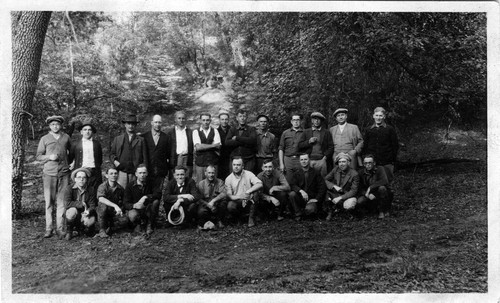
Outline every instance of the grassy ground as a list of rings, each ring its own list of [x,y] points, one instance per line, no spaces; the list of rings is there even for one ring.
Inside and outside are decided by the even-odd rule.
[[[355,221],[339,215],[332,223],[319,220],[298,222],[292,220],[261,222],[256,227],[232,226],[219,231],[201,232],[191,229],[161,228],[155,232],[150,240],[132,236],[126,231],[119,232],[109,239],[77,237],[70,242],[60,241],[55,238],[43,239],[44,221],[40,165],[28,157],[24,196],[24,217],[13,222],[12,288],[14,293],[45,293],[196,292],[323,293],[482,292],[487,292],[487,213],[486,140],[482,134],[456,131],[450,140],[442,142],[443,135],[433,130],[413,135],[399,157],[405,161],[449,157],[479,158],[481,162],[420,166],[396,172],[395,187],[396,194],[393,215],[383,220],[370,216]],[[36,142],[30,142],[30,155],[34,154]]]

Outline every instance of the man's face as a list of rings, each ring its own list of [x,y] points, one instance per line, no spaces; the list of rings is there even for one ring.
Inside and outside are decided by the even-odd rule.
[[[81,188],[85,187],[85,186],[87,182],[87,176],[85,172],[79,171],[75,176],[75,182],[77,186]]]
[[[366,170],[369,171],[373,170],[373,169],[376,164],[373,158],[369,157],[366,157],[363,162],[363,164]]]
[[[338,123],[339,124],[344,124],[346,122],[347,118],[347,114],[345,113],[338,113],[336,116],[336,120]]]
[[[203,129],[208,129],[209,127],[211,122],[211,118],[207,115],[203,115],[202,117],[201,115],[201,125]]]
[[[272,173],[274,169],[273,163],[271,162],[267,162],[269,163],[266,163],[262,165],[262,169],[265,175],[270,176]]]
[[[174,177],[177,183],[180,184],[184,183],[185,177],[185,171],[182,169],[176,169],[174,173]]]
[[[227,126],[229,122],[229,116],[224,114],[219,117],[220,125],[223,127],[227,127]]]
[[[130,123],[126,122],[125,124],[125,128],[128,133],[134,133],[136,128],[136,124],[134,123]]]
[[[162,120],[161,116],[157,115],[155,115],[152,120],[151,123],[153,130],[155,130],[157,132],[161,131],[162,121]]]
[[[258,123],[261,129],[263,130],[267,130],[268,128],[268,121],[265,117],[261,117],[260,119],[259,117]]]
[[[212,167],[207,167],[206,171],[205,172],[206,179],[209,181],[211,181],[215,180],[215,174],[216,176],[215,169]]]
[[[296,115],[292,116],[291,122],[292,126],[294,129],[298,129],[300,126],[301,121],[300,116]]]
[[[82,128],[80,132],[81,132],[82,137],[86,139],[90,139],[92,137],[93,133],[91,126],[89,126],[87,125]]]
[[[106,177],[108,180],[112,182],[116,182],[118,178],[118,171],[115,169],[109,169],[106,175]]]
[[[321,119],[314,117],[311,119],[311,123],[313,127],[318,128],[321,126]]]
[[[245,125],[247,121],[247,114],[245,113],[239,113],[237,116],[237,122],[241,125]]]
[[[145,182],[148,174],[147,169],[146,167],[141,167],[137,169],[135,174],[137,178],[140,182]]]
[[[308,168],[309,166],[310,161],[309,159],[309,155],[301,155],[299,159],[301,167],[304,168]]]
[[[61,124],[57,121],[52,121],[49,125],[50,130],[54,133],[58,133],[59,132],[61,128]]]
[[[238,174],[242,172],[243,166],[243,160],[241,159],[234,159],[232,163],[233,172],[236,174]]]
[[[385,118],[385,116],[382,112],[378,111],[380,112],[375,112],[373,116],[375,123],[378,125],[382,124]]]
[[[176,125],[182,128],[186,125],[186,121],[185,114],[183,113],[178,113],[176,116],[175,121]]]
[[[338,164],[339,168],[343,171],[347,170],[347,169],[349,166],[349,161],[346,159],[339,159]]]

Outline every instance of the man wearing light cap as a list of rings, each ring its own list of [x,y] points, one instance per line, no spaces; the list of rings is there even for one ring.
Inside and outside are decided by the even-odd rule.
[[[70,177],[70,171],[68,163],[68,153],[71,148],[70,137],[60,130],[64,121],[62,116],[52,116],[45,119],[50,128],[50,132],[41,138],[37,150],[36,159],[43,163],[43,185],[45,204],[46,227],[44,237],[49,239],[53,234],[53,214],[54,203],[57,209],[56,214],[56,219],[57,233],[61,239],[64,235],[64,203],[62,197],[62,191],[68,186]]]
[[[334,116],[337,120],[338,124],[330,128],[330,133],[332,137],[333,141],[334,148],[333,159],[341,152],[349,154],[352,160],[350,163],[351,168],[356,169],[360,160],[358,158],[361,154],[363,146],[363,138],[359,130],[358,126],[353,124],[347,123],[347,114],[348,110],[345,108],[339,108],[334,112]]]
[[[325,120],[325,116],[318,112],[313,112],[311,115],[311,121],[312,127],[304,130],[303,140],[299,144],[299,151],[309,154],[310,160],[310,167],[319,172],[323,178],[327,175],[327,161],[333,156],[334,148],[332,138],[330,134],[326,128],[321,125]]]
[[[333,211],[341,209],[349,210],[354,210],[356,203],[356,196],[358,191],[359,181],[359,176],[356,170],[350,168],[349,163],[352,160],[349,154],[340,152],[335,159],[335,164],[337,164],[334,168],[325,178],[328,191],[327,193],[328,197],[325,207],[328,213],[326,219],[328,221],[332,220]]]

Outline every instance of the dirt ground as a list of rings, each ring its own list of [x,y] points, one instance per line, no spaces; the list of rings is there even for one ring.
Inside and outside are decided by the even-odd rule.
[[[12,260],[12,293],[118,293],[122,292],[237,293],[392,293],[415,292],[453,293],[462,292],[487,292],[487,207],[486,138],[479,133],[458,132],[445,142],[441,142],[442,136],[433,131],[412,136],[399,158],[405,161],[449,157],[479,158],[480,162],[470,162],[420,166],[397,171],[395,182],[395,199],[392,216],[383,220],[377,219],[375,215],[353,220],[346,216],[338,216],[331,222],[320,220],[296,222],[292,220],[261,222],[255,227],[231,226],[219,231],[201,232],[196,230],[160,227],[149,240],[132,236],[126,231],[119,231],[109,239],[78,237],[69,242],[55,238],[43,239],[44,225],[41,167],[33,158],[37,142],[31,140],[28,154],[23,203],[24,213],[22,219],[13,221]]]

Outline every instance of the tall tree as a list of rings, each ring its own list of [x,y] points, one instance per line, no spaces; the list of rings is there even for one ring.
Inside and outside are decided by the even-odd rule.
[[[19,215],[21,208],[22,188],[24,164],[25,152],[25,144],[27,136],[27,128],[26,121],[32,117],[31,111],[32,103],[38,79],[44,40],[51,13],[38,11],[35,12],[27,11],[12,13],[12,42],[13,54],[12,61],[13,75],[12,98],[13,111],[12,142],[13,165],[12,182],[12,204],[14,218]]]

